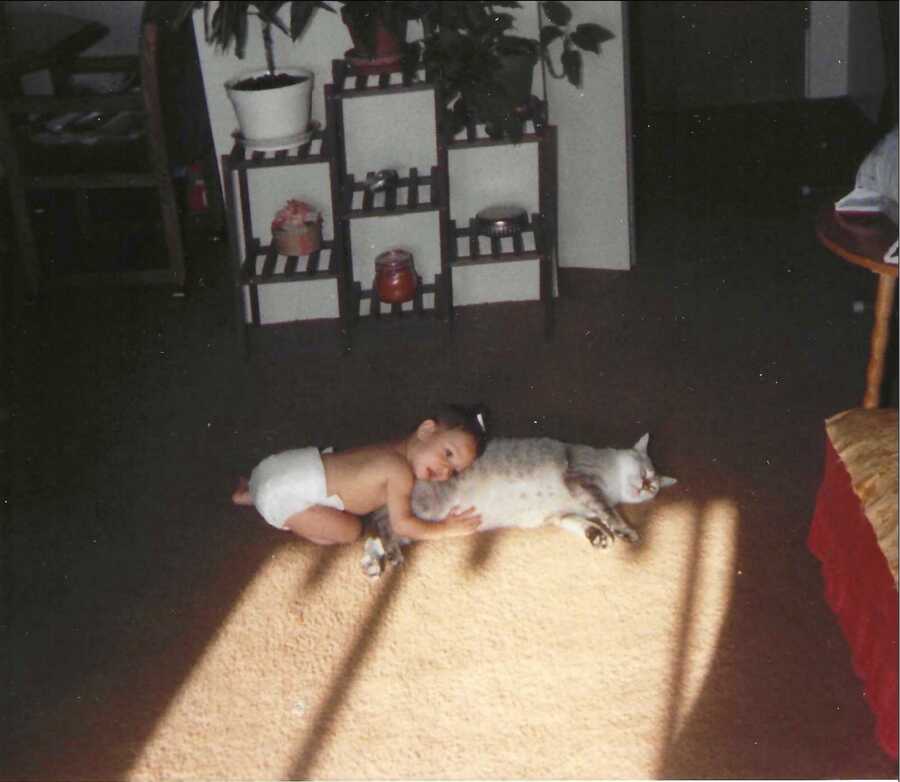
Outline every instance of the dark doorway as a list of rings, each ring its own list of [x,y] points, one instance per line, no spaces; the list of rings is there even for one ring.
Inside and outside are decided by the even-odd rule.
[[[642,74],[640,103],[655,110],[672,110],[752,103],[801,100],[804,93],[804,67],[805,33],[808,22],[807,4],[802,2],[728,2],[718,0],[711,2],[631,2],[635,30],[641,39]]]
[[[810,3],[802,2],[656,2],[641,0],[627,4],[629,39],[635,178],[635,199],[638,221],[653,203],[683,203],[695,209],[737,207],[755,212],[793,208],[803,199],[820,198],[831,191],[851,189],[858,164],[878,138],[877,127],[847,96],[810,101],[806,94],[806,45]],[[877,35],[861,49],[868,56],[882,57],[882,44]]]

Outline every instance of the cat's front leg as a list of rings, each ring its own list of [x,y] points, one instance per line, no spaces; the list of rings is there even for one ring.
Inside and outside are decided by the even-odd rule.
[[[377,537],[368,537],[365,542],[363,555],[360,561],[360,566],[363,573],[366,577],[372,580],[379,578],[383,574],[385,567],[385,551],[380,539]]]
[[[574,514],[568,514],[554,520],[555,525],[577,536],[586,538],[594,547],[607,548],[613,537],[612,531],[606,528],[599,519],[595,520]]]
[[[616,537],[624,539],[633,544],[639,543],[640,537],[638,532],[625,521],[614,507],[598,503],[596,507],[596,513],[598,518],[603,524]]]
[[[400,547],[404,540],[394,536],[386,508],[380,508],[364,519],[364,527],[368,535],[365,541],[363,555],[360,561],[361,570],[368,578],[373,580],[379,578],[384,572],[388,565],[396,566],[401,564],[404,560]]]
[[[574,498],[583,504],[589,512],[589,518],[597,518],[614,537],[622,538],[633,544],[639,542],[639,534],[625,521],[614,507],[608,503],[601,489],[587,475],[570,470],[566,474],[564,479],[567,487]]]
[[[608,518],[603,519],[604,523],[613,531],[613,534],[628,541],[630,544],[637,544],[640,540],[640,534],[624,520],[615,507],[605,506],[604,507],[608,514]]]
[[[372,526],[382,545],[384,557],[390,565],[395,566],[402,564],[404,560],[401,550],[401,545],[406,541],[396,536],[390,523],[390,518],[386,508],[382,507],[372,514]]]

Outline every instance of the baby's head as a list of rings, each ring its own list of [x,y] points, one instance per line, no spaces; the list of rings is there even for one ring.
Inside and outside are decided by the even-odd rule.
[[[483,453],[487,442],[486,410],[482,407],[445,404],[441,406],[435,414],[421,423],[411,437],[408,458],[417,479],[429,481],[442,481],[450,478],[470,466],[475,459]]]

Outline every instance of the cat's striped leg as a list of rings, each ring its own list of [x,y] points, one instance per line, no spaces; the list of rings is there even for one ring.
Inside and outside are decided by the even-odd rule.
[[[625,521],[614,507],[604,504],[598,504],[597,511],[597,516],[607,528],[611,530],[614,536],[626,540],[632,544],[638,543],[640,539],[638,532]]]
[[[566,514],[553,519],[553,523],[560,528],[578,536],[587,539],[594,547],[605,548],[614,540],[614,534],[597,519],[592,519],[576,514]]]
[[[396,566],[402,564],[404,560],[400,546],[409,543],[407,539],[398,537],[394,534],[387,508],[383,506],[371,514],[371,527],[380,540],[383,556],[389,565]]]
[[[583,504],[587,512],[584,517],[597,520],[615,537],[622,538],[633,544],[638,542],[640,538],[637,532],[625,521],[614,507],[608,503],[601,489],[585,474],[569,470],[564,477],[565,484],[575,500]]]
[[[383,574],[385,567],[385,551],[380,539],[377,537],[370,537],[365,540],[363,556],[360,561],[360,566],[364,575],[373,580],[378,578]]]

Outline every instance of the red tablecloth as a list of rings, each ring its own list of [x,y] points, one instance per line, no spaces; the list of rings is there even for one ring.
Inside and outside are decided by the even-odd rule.
[[[884,556],[878,546],[875,535],[852,488],[850,476],[830,441],[826,436],[825,474],[817,496],[817,502],[807,542],[810,550],[821,561],[827,602],[836,615],[843,633],[851,648],[854,670],[863,682],[866,699],[876,717],[878,740],[885,751],[895,759],[898,755],[898,593]]]

